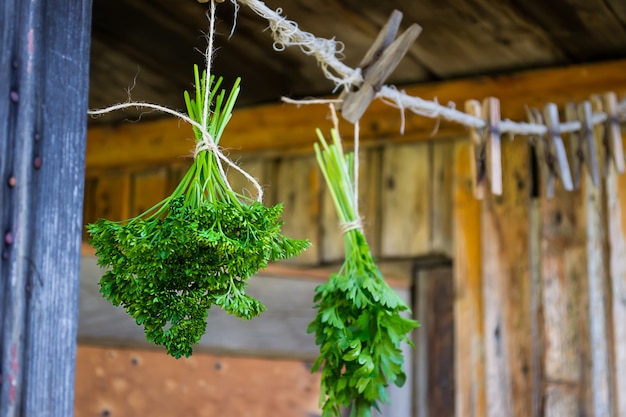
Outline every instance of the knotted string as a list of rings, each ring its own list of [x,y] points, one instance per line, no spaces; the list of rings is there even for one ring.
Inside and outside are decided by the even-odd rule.
[[[200,132],[201,138],[197,143],[193,153],[194,159],[203,151],[207,151],[211,152],[216,156],[219,173],[229,190],[233,191],[228,179],[222,163],[223,162],[234,169],[242,175],[254,186],[257,195],[256,200],[261,202],[263,198],[263,190],[258,181],[226,156],[222,152],[207,129],[210,111],[210,104],[209,100],[210,94],[210,73],[212,60],[215,26],[215,2],[220,0],[211,0],[208,16],[209,22],[208,46],[205,52],[206,78],[205,95],[201,123],[195,121],[185,114],[160,105],[144,102],[129,101],[125,103],[120,103],[101,109],[89,110],[88,114],[94,116],[107,114],[119,110],[130,108],[145,108],[158,111],[172,115],[190,124]]]

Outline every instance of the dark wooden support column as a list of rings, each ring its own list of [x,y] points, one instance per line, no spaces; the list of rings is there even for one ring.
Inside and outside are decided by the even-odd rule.
[[[91,9],[91,0],[37,0],[33,1],[3,0],[0,6],[0,300],[0,415],[8,417],[25,416],[72,416],[75,353],[84,171]]]

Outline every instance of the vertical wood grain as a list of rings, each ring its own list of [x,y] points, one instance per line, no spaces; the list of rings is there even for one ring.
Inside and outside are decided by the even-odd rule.
[[[482,281],[484,309],[485,363],[487,409],[485,415],[494,417],[505,416],[527,417],[532,407],[532,343],[529,337],[531,332],[530,313],[530,280],[528,232],[531,178],[529,167],[528,144],[520,141],[502,143],[503,196],[497,196],[486,192],[482,213]]]
[[[608,183],[615,183],[609,177],[617,175],[611,154],[609,133],[603,123],[594,127],[594,137],[599,150],[597,159],[602,159],[601,170],[604,180],[600,186],[594,187],[592,181],[586,176],[584,189],[585,204],[587,244],[587,273],[589,320],[589,335],[591,367],[590,372],[590,384],[592,396],[592,408],[595,416],[613,416],[613,405],[611,359],[610,329],[609,282],[609,259],[607,231],[607,193],[616,191],[607,189]],[[603,110],[603,101],[600,95],[592,95],[591,100],[594,112]]]
[[[381,255],[394,257],[403,256],[413,256],[425,254],[430,250],[430,174],[429,144],[413,144],[388,146],[383,150],[382,185],[382,199],[384,203],[382,217]]]
[[[361,213],[363,217],[363,225],[370,249],[374,257],[380,257],[381,251],[381,242],[382,236],[381,222],[382,210],[385,202],[382,196],[382,168],[383,148],[378,147],[374,148],[367,148],[365,159],[363,163],[361,177],[365,180],[359,188]]]
[[[608,251],[606,236],[605,197],[603,187],[594,187],[588,175],[585,182],[585,199],[587,246],[587,279],[588,309],[590,356],[591,363],[589,387],[592,394],[592,404],[594,416],[613,416],[613,411],[611,388],[611,383],[609,331],[609,318],[607,278],[608,271],[607,267]],[[613,167],[607,167],[606,177],[617,175],[611,172]]]
[[[612,341],[613,345],[614,393],[615,415],[626,415],[626,325],[626,266],[626,259],[624,255],[626,251],[626,175],[616,175],[613,169],[606,180],[607,194],[607,213],[608,235],[610,248],[609,273],[611,290],[608,299],[611,304],[610,314],[612,321]]]
[[[132,184],[131,188],[130,211],[131,218],[145,212],[167,196],[167,190],[169,186],[168,171],[165,167],[161,168],[150,169],[134,173],[131,178]]]
[[[319,254],[320,248],[319,231],[320,213],[321,175],[315,157],[311,155],[284,158],[278,161],[274,167],[275,171],[273,182],[275,188],[277,202],[284,204],[283,220],[285,223],[282,227],[283,235],[298,239],[308,239],[314,244],[300,255],[284,262],[302,264],[317,264],[321,258]]]
[[[584,397],[585,358],[588,353],[587,338],[587,305],[586,290],[587,260],[584,211],[580,208],[584,205],[582,191],[567,192],[557,185],[553,199],[542,197],[540,201],[541,219],[541,278],[543,351],[542,406],[544,416],[556,417],[572,415],[584,415],[588,403]]]
[[[544,347],[543,340],[543,336],[542,273],[541,267],[542,263],[541,248],[541,217],[540,202],[538,198],[533,198],[531,202],[529,216],[529,256],[530,278],[530,315],[531,331],[530,335],[532,342],[531,347],[532,351],[531,364],[532,386],[532,413],[528,416],[540,417],[542,414],[542,405],[543,393],[542,389],[543,379],[543,351]]]
[[[432,170],[431,179],[432,183],[431,212],[431,252],[451,256],[453,251],[452,213],[453,209],[452,199],[454,160],[454,141],[437,141],[431,144],[432,148]]]
[[[421,326],[415,334],[416,354],[416,360],[414,365],[416,404],[417,417],[451,417],[455,416],[454,336],[454,320],[453,316],[454,290],[452,269],[448,266],[420,270],[417,275],[415,290],[415,299],[417,303],[416,316]]]
[[[454,283],[455,297],[454,306],[455,408],[455,416],[460,417],[481,417],[486,415],[486,404],[484,374],[484,335],[482,289],[481,238],[481,202],[473,197],[469,145],[468,141],[463,140],[454,144],[454,204],[453,209],[454,241]]]
[[[85,165],[86,116],[88,96],[91,1],[63,1],[29,2],[6,0],[0,7],[0,95],[0,170],[3,178],[0,193],[0,217],[2,221],[2,236],[0,264],[0,414],[4,417],[62,417],[72,415],[79,285],[79,269]],[[6,182],[11,175],[16,179],[12,187]]]
[[[96,180],[93,190],[93,195],[86,194],[86,198],[93,199],[93,221],[102,218],[114,221],[124,220],[130,218],[131,208],[131,177],[129,173],[125,172],[112,173],[99,176]]]

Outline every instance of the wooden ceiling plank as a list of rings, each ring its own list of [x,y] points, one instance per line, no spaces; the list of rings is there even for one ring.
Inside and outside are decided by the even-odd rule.
[[[507,2],[452,0],[445,2],[434,0],[422,0],[413,7],[407,7],[406,2],[398,1],[377,2],[366,7],[357,6],[356,0],[348,1],[371,19],[375,19],[377,15],[390,12],[394,7],[403,11],[406,22],[416,22],[425,29],[409,54],[427,67],[428,71],[440,79],[486,73],[509,71],[514,69],[563,64],[567,62],[540,27],[521,16],[509,7]]]
[[[500,98],[502,119],[526,120],[524,105],[540,107],[549,101],[561,106],[567,102],[585,100],[590,94],[614,91],[620,96],[626,94],[626,60],[533,71],[502,77],[483,77],[407,87],[408,94],[426,99],[436,97],[440,103],[455,103],[459,109],[465,100],[493,95]],[[191,129],[177,120],[164,119],[152,122],[125,124],[118,126],[95,126],[88,130],[87,167],[90,171],[128,165],[169,163],[191,154],[193,143]],[[326,106],[309,106],[305,109],[294,106],[279,104],[236,110],[220,144],[227,149],[245,152],[312,152],[312,145],[315,140],[315,128],[331,128]],[[386,142],[407,142],[463,136],[468,132],[464,126],[442,121],[436,135],[432,135],[435,120],[407,113],[405,135],[400,135],[400,111],[376,100],[364,115],[361,125],[361,138],[364,145]],[[342,128],[349,132],[349,126],[343,123]]]
[[[516,9],[540,26],[558,48],[566,52],[574,62],[602,59],[618,56],[624,56],[624,50],[623,46],[626,41],[626,28],[612,7],[608,6],[604,0],[563,0],[547,2],[530,2],[523,0],[518,0],[513,3]]]

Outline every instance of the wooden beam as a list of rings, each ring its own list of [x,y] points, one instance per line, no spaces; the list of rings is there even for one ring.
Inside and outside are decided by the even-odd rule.
[[[429,100],[436,98],[442,104],[453,103],[460,109],[465,100],[495,96],[500,98],[502,119],[526,120],[524,105],[543,107],[548,101],[561,105],[567,102],[585,99],[591,94],[614,90],[619,95],[626,94],[626,59],[610,62],[531,71],[498,77],[482,77],[406,87],[407,94]],[[193,146],[191,129],[178,120],[164,119],[152,122],[127,123],[116,126],[94,126],[88,131],[87,169],[92,170],[131,165],[171,163],[191,154]],[[327,106],[313,105],[304,108],[284,103],[236,110],[220,145],[228,149],[249,152],[269,151],[280,152],[311,152],[316,128],[331,128]],[[443,120],[433,136],[437,121],[410,113],[406,114],[405,135],[400,134],[400,111],[379,101],[374,101],[361,121],[361,139],[364,144],[419,141],[428,139],[457,137],[466,133],[466,128]],[[351,131],[345,123],[342,130]]]

